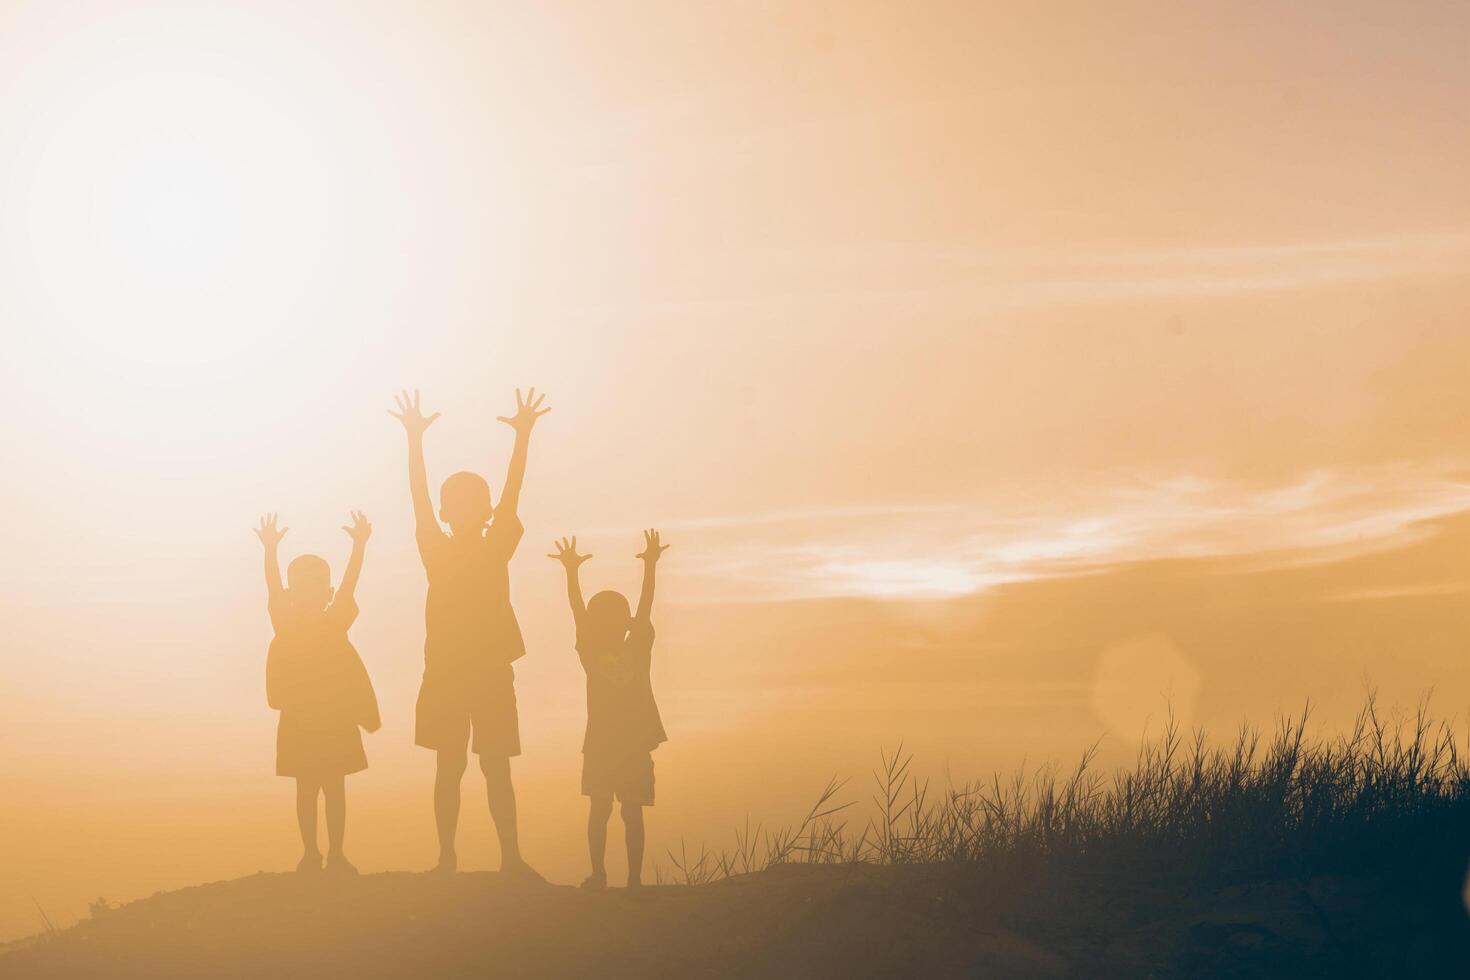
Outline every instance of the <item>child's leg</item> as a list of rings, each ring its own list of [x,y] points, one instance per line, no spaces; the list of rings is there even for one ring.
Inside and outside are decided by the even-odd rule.
[[[304,858],[321,857],[317,841],[317,800],[320,784],[316,779],[305,777],[296,777],[296,806],[298,825],[303,846]]]
[[[468,762],[466,751],[462,748],[458,750],[438,750],[434,794],[434,805],[440,852],[439,867],[444,870],[454,870],[456,865],[455,842],[460,805],[460,783]]]
[[[341,858],[343,854],[343,843],[345,832],[345,778],[341,775],[335,775],[324,779],[322,784],[329,846],[328,859]]]
[[[612,814],[613,806],[612,798],[592,797],[590,801],[587,834],[593,879],[606,880],[605,855],[608,823]]]
[[[628,887],[636,887],[641,885],[641,873],[645,844],[645,832],[642,804],[626,802],[622,803],[621,813],[625,829],[625,839],[628,857]]]
[[[503,870],[520,868],[524,864],[519,851],[517,806],[510,771],[510,757],[481,754],[480,765],[485,777],[488,804],[500,844]]]

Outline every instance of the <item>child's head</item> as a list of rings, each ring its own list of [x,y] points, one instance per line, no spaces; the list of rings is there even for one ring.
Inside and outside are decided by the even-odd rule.
[[[592,596],[587,605],[586,618],[586,627],[595,639],[621,639],[627,632],[631,624],[631,614],[629,602],[622,594],[614,591],[601,591]]]
[[[492,514],[491,496],[488,483],[477,474],[465,471],[456,473],[445,480],[441,488],[440,518],[456,533],[471,533],[479,531],[490,521]]]
[[[331,585],[329,564],[317,555],[304,554],[291,561],[287,568],[287,582],[289,599],[294,608],[306,610],[321,610],[332,600],[334,591]]]

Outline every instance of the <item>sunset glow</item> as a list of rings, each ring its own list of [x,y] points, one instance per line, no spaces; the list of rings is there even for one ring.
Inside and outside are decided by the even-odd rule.
[[[444,414],[429,436],[430,485],[461,469],[485,474],[498,500],[512,436],[497,420],[531,384],[550,398],[528,466],[511,592],[529,653],[515,668],[525,754],[515,761],[525,852],[549,878],[579,873],[581,674],[550,541],[573,532],[593,555],[586,587],[636,593],[638,532],[657,525],[674,545],[663,565],[655,677],[667,729],[650,861],[678,842],[727,836],[747,812],[788,820],[832,772],[867,774],[880,748],[905,742],[931,771],[976,775],[1101,744],[1104,761],[1126,760],[1172,705],[1182,722],[1224,727],[1314,703],[1323,730],[1341,725],[1370,686],[1399,706],[1427,693],[1457,720],[1470,700],[1470,323],[1470,8],[1443,3],[1400,15],[1389,3],[1101,4],[1041,9],[985,3],[545,5],[0,3],[0,454],[0,611],[6,636],[0,698],[0,940],[38,931],[35,903],[69,923],[99,894],[117,900],[282,865],[294,839],[289,788],[272,774],[263,664],[271,636],[252,526],[268,510],[292,527],[281,554],[321,553],[339,575],[349,509],[373,519],[353,636],[383,705],[353,831],[364,872],[431,865],[430,757],[411,743],[424,640],[424,589],[392,396],[407,386]],[[463,829],[465,866],[494,867],[495,839],[480,809]],[[759,774],[748,767],[779,744],[789,753]]]

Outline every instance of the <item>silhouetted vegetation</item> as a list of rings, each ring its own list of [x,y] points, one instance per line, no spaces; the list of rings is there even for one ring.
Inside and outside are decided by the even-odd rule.
[[[698,885],[796,865],[871,871],[843,902],[881,901],[882,907],[914,916],[920,930],[951,922],[983,923],[1022,936],[1056,958],[1051,967],[1097,976],[1334,976],[1455,975],[1470,965],[1470,918],[1466,914],[1465,874],[1470,855],[1470,761],[1453,725],[1433,719],[1424,705],[1408,716],[1381,712],[1371,695],[1346,736],[1310,738],[1307,709],[1267,734],[1246,726],[1224,745],[1169,721],[1157,738],[1141,747],[1134,764],[1106,777],[1096,769],[1096,745],[1068,775],[1055,767],[938,790],[912,773],[912,757],[901,748],[882,755],[866,801],[838,780],[829,781],[801,822],[778,831],[744,825],[729,849],[672,852],[662,882]],[[905,894],[902,882],[928,874],[925,890]]]
[[[661,888],[589,893],[512,874],[259,875],[165,894],[114,908],[100,901],[78,926],[12,945],[0,973],[58,979],[112,975],[120,962],[147,976],[343,975],[357,977],[468,976],[494,967],[519,976],[721,976],[1320,977],[1462,976],[1470,962],[1470,924],[1461,895],[1470,847],[1470,765],[1458,732],[1421,709],[1406,716],[1381,712],[1370,699],[1347,735],[1312,738],[1306,711],[1265,734],[1246,727],[1223,745],[1169,723],[1131,765],[1109,776],[1097,771],[1093,749],[1066,775],[1054,768],[937,791],[917,777],[903,748],[883,755],[862,801],[854,786],[830,780],[801,821],[780,831],[744,824],[728,850],[673,853]]]
[[[848,784],[831,780],[800,824],[776,831],[748,824],[736,832],[733,849],[670,852],[671,870],[660,874],[665,882],[698,884],[787,863],[951,864],[1011,876],[1055,864],[1078,870],[1130,869],[1129,874],[1185,879],[1205,887],[1257,879],[1359,873],[1453,859],[1449,872],[1460,875],[1470,834],[1470,763],[1450,723],[1434,721],[1424,704],[1410,716],[1386,716],[1370,696],[1347,735],[1315,740],[1307,736],[1308,709],[1279,725],[1268,739],[1257,729],[1243,726],[1231,744],[1212,744],[1202,730],[1189,737],[1171,717],[1159,737],[1141,747],[1135,765],[1106,778],[1095,769],[1096,745],[1065,778],[1054,767],[937,791],[911,774],[912,757],[901,748],[880,758],[866,821],[853,820],[859,803],[843,799]]]

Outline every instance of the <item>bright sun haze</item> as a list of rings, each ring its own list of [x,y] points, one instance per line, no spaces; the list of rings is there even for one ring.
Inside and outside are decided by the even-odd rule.
[[[932,772],[977,778],[1027,759],[1071,759],[1098,736],[1115,762],[1173,705],[1185,722],[1223,730],[1316,701],[1320,726],[1340,725],[1371,685],[1402,706],[1430,690],[1448,715],[1470,698],[1470,484],[1467,302],[1470,298],[1470,7],[1318,1],[1294,5],[1131,3],[1058,7],[957,2],[763,5],[7,3],[0,6],[0,402],[3,677],[0,681],[0,940],[38,929],[34,901],[65,922],[87,904],[287,866],[294,840],[289,783],[272,775],[273,717],[263,693],[268,624],[254,520],[272,510],[290,527],[282,557],[320,553],[341,576],[351,508],[374,521],[352,636],[377,687],[384,727],[367,738],[368,772],[351,778],[353,852],[364,871],[427,867],[434,859],[430,754],[412,745],[425,599],[392,395],[407,385],[443,416],[426,437],[430,484],[469,468],[501,492],[516,386],[542,389],[555,410],[538,425],[520,510],[527,532],[510,572],[529,655],[516,665],[524,754],[515,761],[526,857],[559,882],[580,874],[582,677],[550,540],[574,533],[592,554],[587,587],[637,595],[641,527],[664,529],[654,681],[670,740],[658,753],[659,804],[649,817],[650,862],[681,840],[724,839],[745,817],[790,821],[833,771],[864,777],[881,747],[905,743]],[[461,818],[465,867],[494,867],[496,846],[482,807]]]

